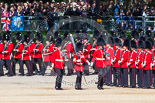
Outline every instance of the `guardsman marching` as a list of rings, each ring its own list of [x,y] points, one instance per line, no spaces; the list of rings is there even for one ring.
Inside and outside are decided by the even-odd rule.
[[[57,73],[56,82],[55,89],[58,90],[62,90],[61,85],[62,80],[64,71],[64,63],[62,53],[62,49],[61,51],[62,47],[61,45],[62,43],[62,39],[61,38],[57,38],[56,42],[55,43],[55,47],[57,47],[57,49],[52,53],[51,64],[52,67],[51,68],[52,71],[54,67]]]
[[[89,55],[91,47],[90,43],[89,42],[89,35],[87,33],[85,36],[84,34],[83,43],[83,52],[86,60],[87,59],[88,60],[89,59]],[[84,62],[83,66],[84,64],[84,73],[85,75],[89,75],[89,65],[88,64]]]
[[[137,54],[136,50],[137,48],[136,41],[135,40],[131,40],[130,44],[131,42],[131,48],[129,56],[130,54],[129,58],[129,62],[128,65],[130,69],[129,68],[130,72],[130,88],[135,88],[136,86],[136,67],[135,63],[137,59]]]
[[[29,46],[30,44],[30,51],[31,51],[30,55],[31,57],[30,64],[32,72],[36,70],[34,70],[33,61],[34,61],[33,58],[33,50],[35,47],[35,43],[33,41],[34,37],[33,32],[27,32],[27,34],[26,34],[30,39],[29,44],[30,42]]]
[[[93,57],[94,51],[96,51],[98,47],[96,43],[98,38],[99,38],[99,34],[95,32],[93,35],[93,43],[90,50],[91,51],[90,54],[91,55],[90,60],[91,61]],[[96,67],[96,61],[95,59],[93,66],[94,71],[95,70],[93,74],[98,74],[98,69]]]
[[[138,48],[136,52],[137,52],[137,54],[136,59],[137,59],[135,63],[137,70],[137,78],[138,88],[143,88],[144,84],[144,77],[143,68],[142,64],[144,60],[144,50],[143,52],[144,46],[144,41],[143,40],[139,40],[138,43]]]
[[[22,66],[20,72],[19,76],[20,74],[20,76],[24,76],[24,66],[23,68],[24,64],[25,64],[27,68],[27,71],[26,76],[31,76],[32,75],[32,71],[30,61],[31,59],[30,52],[31,54],[30,45],[27,44],[30,42],[30,37],[28,35],[24,35],[24,46],[22,52]]]
[[[5,67],[9,70],[8,71],[7,75],[9,76],[13,76],[13,71],[11,65],[11,54],[13,49],[13,45],[11,41],[10,43],[10,39],[11,39],[9,35],[6,33],[3,35],[4,45],[4,47],[2,53]]]
[[[107,45],[106,43],[106,50],[107,58],[105,63],[106,65],[107,74],[106,72],[105,78],[106,80],[105,81],[106,85],[110,86],[111,84],[112,86],[112,66],[111,61],[113,58],[113,51],[114,53],[113,44],[113,38],[112,37],[108,37],[106,41]]]
[[[128,87],[128,67],[127,63],[129,62],[129,55],[130,41],[129,39],[125,39],[124,43],[123,44],[123,50],[122,54],[121,59],[119,62],[121,69],[121,87]]]
[[[4,76],[3,65],[3,58],[2,54],[3,48],[4,46],[2,42],[3,38],[1,34],[0,37],[0,76]]]
[[[145,48],[144,61],[143,65],[144,71],[144,88],[150,88],[151,84],[151,77],[150,79],[151,75],[150,77],[151,73],[151,69],[152,57],[152,52],[151,48],[152,50],[152,45],[150,41],[145,41]]]
[[[22,40],[23,42],[22,38],[22,34],[19,32],[17,32],[16,35],[15,40],[16,38],[16,43],[17,43],[14,49],[13,50],[15,53],[14,58],[12,63],[12,67],[14,75],[16,74],[16,66],[15,66],[18,61],[20,69],[19,70],[21,70],[22,62],[21,64],[22,53],[23,47]],[[21,71],[19,71],[19,72],[20,72]]]
[[[72,60],[73,50],[73,46],[71,42],[67,40],[67,35],[68,37],[69,33],[70,32],[66,31],[63,38],[64,42],[64,47],[63,48],[65,55],[65,61],[67,65],[67,69],[68,71],[67,76],[71,76],[69,75],[73,74],[73,64]]]
[[[43,65],[42,69],[40,73],[42,74],[40,75],[44,75],[47,67],[49,65],[50,67],[51,63],[52,62],[50,62],[52,57],[53,49],[54,45],[53,42],[53,37],[51,36],[50,40],[48,39],[46,40],[46,44],[43,50]]]
[[[114,41],[115,44],[114,53],[113,52],[114,57],[111,62],[112,62],[113,68],[113,74],[114,72],[113,81],[113,86],[120,86],[121,82],[120,71],[120,66],[118,62],[120,59],[120,55],[122,55],[122,49],[121,51],[120,47],[122,44],[121,45],[121,40],[119,38],[115,38]]]
[[[75,88],[77,90],[83,89],[81,87],[82,78],[83,68],[83,62],[88,62],[86,63],[90,64],[88,60],[87,61],[83,54],[83,44],[79,42],[79,43],[76,44],[76,48],[77,54],[74,54],[73,59],[73,63],[75,64],[75,68],[74,66],[77,75],[76,79],[76,83]]]
[[[34,49],[33,50],[33,61],[34,59],[33,63],[34,65],[33,64],[35,71],[36,76],[38,73],[39,75],[42,68],[42,51],[43,47],[42,40],[43,38],[41,33],[37,32],[35,39],[36,40],[36,44]],[[36,65],[38,62],[39,66],[39,72]]]
[[[105,44],[105,42],[103,38],[101,36],[99,39],[98,37],[97,43],[98,49],[94,52],[93,57],[91,61],[91,66],[92,66],[95,59],[96,59],[96,67],[97,67],[99,71],[98,76],[98,83],[97,87],[99,90],[103,89],[103,82],[105,74],[105,72],[104,74],[106,66],[105,63],[106,57],[105,52],[103,47]]]

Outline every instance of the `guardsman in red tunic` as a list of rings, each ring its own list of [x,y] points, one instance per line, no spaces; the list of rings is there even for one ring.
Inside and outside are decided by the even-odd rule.
[[[14,58],[12,63],[12,67],[14,75],[16,75],[16,64],[18,61],[20,69],[19,70],[21,70],[22,62],[21,64],[22,53],[23,47],[22,40],[23,42],[22,38],[22,34],[19,32],[17,32],[16,35],[15,40],[16,38],[16,43],[17,43],[14,49],[13,50],[15,53]],[[21,71],[19,71],[19,72],[20,72]]]
[[[130,53],[128,66],[130,69],[129,68],[130,72],[130,88],[135,88],[136,86],[136,67],[135,63],[137,59],[137,54],[136,50],[137,48],[136,41],[135,40],[131,40],[130,45],[131,43],[131,48]]]
[[[137,59],[135,65],[136,63],[137,72],[137,76],[138,88],[143,88],[144,84],[144,77],[143,68],[142,64],[144,60],[144,49],[143,51],[144,47],[144,41],[143,40],[139,40],[138,43],[138,48],[137,52],[138,56],[137,54],[136,59]]]
[[[98,33],[94,33],[93,36],[93,43],[90,50],[91,51],[90,54],[90,60],[91,62],[94,52],[95,51],[96,51],[98,47],[96,43],[98,38],[99,38],[99,34]],[[98,69],[96,67],[96,61],[95,59],[93,66],[94,71],[95,70],[93,74],[98,74]]]
[[[103,82],[105,74],[105,70],[106,66],[105,63],[106,57],[105,52],[103,47],[105,44],[105,42],[103,38],[101,37],[99,38],[98,38],[97,42],[98,48],[94,53],[91,63],[91,67],[92,66],[95,59],[96,59],[96,67],[97,67],[99,71],[98,76],[98,83],[97,87],[99,90],[103,89]]]
[[[113,74],[114,72],[113,81],[114,82],[113,85],[115,86],[119,86],[121,82],[120,73],[120,66],[118,62],[119,61],[121,56],[119,55],[122,55],[122,49],[120,49],[121,44],[122,46],[120,39],[119,38],[115,38],[114,41],[115,45],[114,48],[115,46],[114,51],[113,53],[114,57],[111,62],[112,62],[113,68]]]
[[[67,37],[69,33],[67,30],[64,34],[63,41],[64,39],[64,43],[63,50],[65,54],[64,54],[66,65],[67,63],[67,69],[68,71],[67,76],[71,76],[69,75],[73,74],[73,62],[72,58],[73,52],[73,46],[71,42],[67,40],[69,39]]]
[[[57,73],[56,82],[55,89],[57,90],[61,90],[62,88],[61,89],[61,84],[63,76],[64,70],[64,62],[62,54],[62,50],[60,49],[62,49],[61,45],[62,43],[62,39],[61,38],[57,38],[56,42],[55,43],[55,47],[57,47],[57,51],[56,49],[52,54],[51,63],[51,69],[52,71],[54,67],[55,68]]]
[[[11,65],[11,54],[13,49],[13,45],[11,41],[10,43],[10,38],[8,34],[4,34],[3,36],[4,44],[5,44],[2,52],[4,63],[4,64],[8,71],[7,75],[9,76],[13,76],[13,71]]]
[[[155,89],[155,49],[153,49],[152,52],[152,62],[151,66],[153,78],[152,77],[153,81],[153,87],[151,87]]]
[[[76,83],[75,88],[77,90],[81,89],[82,76],[83,70],[83,62],[88,62],[86,63],[90,64],[88,60],[84,57],[83,52],[83,44],[79,42],[79,43],[76,44],[76,48],[77,54],[74,54],[73,59],[73,63],[75,64],[75,68],[74,66],[77,75],[76,79]]]
[[[30,42],[30,37],[26,35],[24,35],[24,46],[22,52],[22,66],[20,72],[19,76],[20,74],[20,76],[24,76],[24,67],[23,69],[24,63],[26,65],[27,69],[26,77],[27,76],[31,76],[32,74],[32,70],[30,64],[31,66],[30,62],[31,58],[30,53],[31,53],[30,46],[28,44],[29,40]]]
[[[42,68],[42,51],[43,47],[42,40],[43,38],[41,33],[37,32],[35,40],[36,40],[36,44],[34,49],[33,50],[33,54],[34,52],[33,57],[33,61],[34,59],[33,63],[34,65],[33,64],[35,71],[36,76],[38,74],[42,74],[40,72]],[[39,66],[39,72],[36,65],[38,62]]]
[[[121,69],[121,87],[128,87],[128,67],[127,63],[129,62],[129,55],[130,41],[129,39],[125,39],[124,43],[123,44],[123,48],[122,57],[120,61],[119,62]]]
[[[84,35],[84,36],[83,40],[84,38],[83,43],[83,53],[85,57],[85,59],[89,60],[87,59],[89,59],[89,55],[91,47],[90,43],[89,42],[89,35],[88,34]],[[88,64],[84,62],[83,67],[84,65],[84,73],[85,75],[89,75],[89,65]]]
[[[2,42],[3,38],[0,34],[0,76],[4,76],[3,65],[3,58],[2,54],[3,48],[4,47]]]
[[[150,77],[151,73],[151,69],[152,57],[152,52],[151,48],[152,50],[152,45],[150,41],[145,41],[145,48],[144,61],[143,65],[144,71],[144,88],[150,88],[151,84],[151,77],[150,79],[151,75]]]
[[[52,40],[47,39],[46,42],[46,44],[43,50],[43,65],[42,69],[40,73],[42,74],[40,75],[44,75],[46,70],[47,66],[50,66],[51,65],[51,61],[53,50],[54,45],[53,42],[53,37],[49,38]]]
[[[106,47],[106,51],[107,57],[105,64],[106,64],[106,73],[105,78],[106,80],[105,81],[106,85],[110,86],[111,84],[112,86],[112,68],[111,64],[112,66],[111,61],[113,58],[113,51],[114,53],[113,44],[113,38],[111,37],[109,37],[106,42],[107,43],[105,49]]]

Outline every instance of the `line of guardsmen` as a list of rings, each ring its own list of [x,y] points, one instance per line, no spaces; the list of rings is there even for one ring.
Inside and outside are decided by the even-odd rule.
[[[155,88],[155,65],[154,58],[155,60],[154,53],[154,41],[151,37],[151,33],[149,32],[144,36],[139,34],[143,31],[138,31],[134,30],[132,34],[132,40],[127,39],[125,35],[119,35],[119,39],[115,32],[111,32],[110,36],[106,38],[105,36],[99,33],[101,32],[95,31],[93,35],[93,42],[92,47],[89,42],[90,38],[87,32],[85,34],[82,34],[78,31],[76,31],[75,39],[75,45],[73,41],[69,41],[66,39],[69,34],[66,30],[62,39],[58,32],[54,32],[54,37],[46,37],[46,44],[44,48],[42,42],[43,38],[41,33],[37,32],[35,38],[35,44],[34,41],[33,33],[28,31],[23,40],[21,32],[17,32],[15,37],[16,45],[13,49],[12,37],[13,39],[11,32],[7,32],[2,36],[0,36],[0,76],[4,76],[3,64],[9,72],[5,74],[10,77],[16,75],[16,66],[15,66],[18,61],[19,65],[19,76],[25,76],[23,65],[25,64],[27,68],[26,76],[39,75],[45,75],[46,70],[49,65],[51,68],[51,74],[53,72],[57,74],[56,83],[55,89],[61,90],[61,84],[64,72],[65,63],[67,66],[67,72],[68,70],[67,76],[72,75],[75,69],[77,75],[75,89],[81,89],[82,75],[89,75],[89,67],[93,67],[95,72],[92,74],[98,74],[98,82],[97,89],[103,89],[103,85],[105,84],[109,86],[125,87],[136,88],[136,87],[141,88]],[[16,52],[15,53],[12,61],[12,51]],[[37,62],[39,65],[39,70],[36,66]],[[128,84],[128,80],[130,80],[130,85]],[[2,42],[3,39],[4,45]],[[62,43],[64,44],[62,47]],[[136,82],[138,85],[137,87]],[[130,79],[127,78],[130,77]]]

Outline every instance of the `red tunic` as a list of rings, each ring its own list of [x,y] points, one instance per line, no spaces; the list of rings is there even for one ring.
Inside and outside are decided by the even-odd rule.
[[[136,67],[135,63],[137,59],[137,55],[136,51],[132,51],[130,54],[130,68],[136,68]]]
[[[26,49],[27,51],[22,54],[22,59],[23,61],[30,60],[31,60],[30,52],[31,54],[30,46]]]
[[[2,43],[0,43],[0,59],[4,58],[3,57],[2,55],[3,47],[4,47]]]
[[[121,50],[120,49],[116,49],[114,55],[114,62],[113,67],[120,67],[120,66],[118,62],[120,59],[120,54]]]
[[[140,51],[138,48],[138,63],[137,64],[138,68],[136,69],[143,69],[142,62],[143,64],[143,51]]]
[[[76,71],[81,71],[82,73],[83,69],[83,65],[77,65],[79,64],[75,61],[79,60],[79,63],[83,63],[83,61],[86,62],[87,62],[87,61],[83,54],[79,54],[78,57],[79,55],[79,59],[75,54],[73,57],[73,62],[75,65],[75,67],[74,67]]]
[[[35,47],[35,43],[33,41],[30,46],[30,51],[31,51],[30,55],[33,59],[33,50]]]
[[[33,58],[42,58],[42,54],[43,44],[39,44],[39,46],[35,49],[39,49],[37,51],[33,51],[34,53]]]
[[[112,47],[107,47],[109,48],[106,48],[107,59],[105,63],[107,65],[111,65],[111,61],[113,58],[113,53],[114,51]]]
[[[145,56],[144,63],[144,67],[145,65],[144,70],[151,70],[152,57],[152,51],[151,50],[146,52],[144,58]]]
[[[57,49],[57,50],[52,53],[51,64],[53,65],[54,63],[54,68],[55,68],[58,69],[56,68],[60,69],[64,69],[64,63],[62,53],[62,51],[61,51]]]
[[[46,47],[47,45],[44,47],[47,49],[49,50],[45,51],[44,50],[44,54],[46,54],[47,52],[48,55],[44,55],[43,61],[46,62],[51,61],[52,55],[54,44],[52,42],[51,45],[47,48]]]
[[[11,60],[11,57],[12,53],[11,55],[13,48],[13,43],[11,41],[11,43],[7,45],[7,47],[5,51],[6,51],[8,52],[3,54],[3,59],[5,60],[9,60],[7,59]]]
[[[96,42],[93,42],[93,45],[95,45],[94,48],[91,49],[96,49],[99,47],[96,45],[95,46]],[[94,50],[91,52],[91,56],[95,55],[94,54],[94,51],[96,50]]]
[[[121,63],[121,68],[128,68],[127,63],[128,61],[129,63],[129,51],[128,50],[124,50],[122,54]]]
[[[91,45],[89,43],[86,47],[85,46],[84,44],[83,47],[85,47],[84,49],[85,49],[87,50],[83,52],[85,53],[83,53],[86,59],[90,58],[89,57],[90,49],[91,49]]]
[[[73,53],[73,46],[71,42],[67,44],[65,48],[66,57],[69,58],[71,58]]]
[[[17,48],[18,49],[18,51],[16,51],[15,55],[14,55],[14,58],[19,59],[19,58],[22,58],[22,50],[23,50],[23,44],[21,43],[21,44],[19,44],[19,47]],[[17,45],[18,45],[18,44]]]
[[[105,64],[105,60],[106,58],[104,54],[104,50],[101,50],[99,49],[95,51],[91,62],[94,62],[95,58],[96,60],[96,67],[101,67],[102,68],[106,66]]]

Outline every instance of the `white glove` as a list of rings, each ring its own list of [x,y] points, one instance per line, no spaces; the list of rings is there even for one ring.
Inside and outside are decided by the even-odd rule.
[[[155,67],[154,66],[153,62],[152,64],[151,62],[151,68]]]
[[[80,63],[80,59],[79,58],[76,62]]]
[[[52,63],[51,67],[54,68],[54,63]]]
[[[118,61],[119,64],[121,64],[121,61]]]
[[[88,60],[87,62],[90,67],[91,64]]]
[[[112,64],[114,64],[114,60],[112,58],[111,63]]]
[[[131,64],[127,62],[127,66],[129,67],[130,65]]]
[[[93,62],[91,62],[90,66],[93,66]]]

